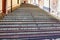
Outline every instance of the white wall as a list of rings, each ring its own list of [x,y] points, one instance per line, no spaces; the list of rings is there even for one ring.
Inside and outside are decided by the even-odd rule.
[[[0,12],[2,12],[2,0],[0,0]]]
[[[36,5],[36,0],[33,0],[33,5]],[[38,3],[38,0],[37,1]]]
[[[52,13],[56,13],[57,11],[57,7],[58,3],[56,2],[59,0],[51,0],[51,6],[50,4],[51,10]]]
[[[34,1],[30,0],[30,4],[34,3],[32,2]]]
[[[35,3],[38,7],[38,0],[35,0]]]
[[[7,8],[6,6],[7,10],[11,9],[11,0],[7,0],[7,4],[6,2],[7,6]],[[12,0],[12,5],[15,6],[17,5],[17,0]]]
[[[7,4],[6,2],[7,6],[6,7],[8,11],[9,8],[10,10],[11,4],[11,0],[7,0]]]
[[[57,10],[58,14],[59,16],[60,14],[60,0],[58,0]]]
[[[12,0],[12,5],[15,6],[17,5],[17,0]]]
[[[32,4],[38,6],[39,2],[38,4],[38,0],[31,0],[29,1],[31,5]]]
[[[57,5],[57,9],[56,7],[57,12],[57,16],[60,20],[60,0],[58,0]]]
[[[31,4],[34,4],[34,0],[31,0]]]
[[[31,1],[32,0],[28,0],[29,5]]]
[[[58,6],[60,8],[58,5],[59,5],[58,1],[60,1],[60,0],[49,0],[51,1],[50,4],[51,2],[50,6],[51,10],[50,9],[50,14],[52,14],[55,18],[60,19],[58,13]]]
[[[19,0],[19,2],[20,6],[22,2],[21,1],[23,0]]]
[[[7,0],[7,4],[6,2],[7,6],[7,10],[9,10],[11,7],[11,0]],[[17,0],[12,0],[12,5],[13,7],[18,5],[17,2]],[[21,0],[19,0],[19,4],[21,4]]]
[[[41,9],[43,9],[44,4],[44,0],[39,0],[38,2],[40,3],[38,4]]]
[[[45,11],[49,12],[49,0],[44,0],[44,7],[43,7]]]

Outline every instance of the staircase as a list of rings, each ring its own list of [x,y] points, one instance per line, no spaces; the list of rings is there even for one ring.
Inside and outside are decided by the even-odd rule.
[[[60,22],[52,17],[48,14],[40,9],[36,6],[35,6],[28,4],[25,4],[21,5],[21,7],[14,11],[15,12],[10,13],[3,18],[3,20],[0,20],[0,38],[31,38],[42,37],[55,36],[56,36],[60,35]],[[30,6],[31,6],[31,7],[30,8]]]

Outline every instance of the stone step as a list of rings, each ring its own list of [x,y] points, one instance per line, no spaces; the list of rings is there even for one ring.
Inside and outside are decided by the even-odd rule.
[[[58,34],[59,36],[60,31],[49,31],[51,32],[45,31],[47,32],[23,32],[13,33],[15,32],[11,33],[0,33],[0,36],[5,36],[8,35],[6,36],[13,35],[30,35],[41,34]]]
[[[36,23],[0,23],[0,27],[3,26],[30,26],[34,27],[32,26],[41,27],[60,27],[60,24],[58,23],[59,24],[55,23],[48,23],[50,24],[46,23],[38,23],[40,24]]]
[[[8,20],[10,19],[6,20],[0,20],[0,22],[55,22],[60,23],[58,21],[54,20],[53,21],[49,20],[38,20],[36,19],[34,20],[35,19],[29,20],[30,19],[26,20],[27,19],[23,20],[24,19],[16,20],[18,19],[14,20]]]
[[[60,27],[42,27],[30,26],[0,26],[0,32],[16,32],[14,31],[19,32],[19,31],[24,32],[41,32],[50,31],[48,32],[53,31],[60,31]]]
[[[33,37],[40,37],[47,36],[51,36],[58,35],[56,36],[60,35],[59,33],[54,34],[56,33],[46,33],[48,34],[41,32],[43,33],[38,33],[40,32],[30,34],[31,32],[30,33],[28,32],[27,34],[19,33],[7,33],[9,34],[3,33],[4,34],[0,36],[0,38],[33,38],[31,37],[35,38]]]
[[[36,6],[32,6],[32,5],[26,5],[25,3],[24,5],[21,5],[21,8],[19,8],[18,10],[16,10],[15,11],[5,16],[3,20],[0,20],[0,38],[28,38],[29,37],[30,38],[31,37],[32,38],[33,37],[34,38],[34,37],[43,37],[43,36],[46,37],[46,36],[55,36],[55,35],[57,36],[60,35],[60,22],[57,21],[57,20],[55,20],[47,14],[44,13],[40,13],[40,9],[37,7]],[[26,6],[24,7],[24,6]],[[25,8],[26,7],[26,8]],[[34,7],[34,8],[33,8]]]

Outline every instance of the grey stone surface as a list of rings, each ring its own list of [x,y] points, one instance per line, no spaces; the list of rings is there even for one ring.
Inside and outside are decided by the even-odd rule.
[[[47,13],[38,8],[37,6],[35,6],[28,4],[25,5],[25,4],[21,5],[21,7],[11,13],[8,14],[7,16],[4,17],[3,20],[0,20],[3,21],[1,22],[0,25],[4,24],[3,25],[7,25],[10,24],[10,25],[18,25],[21,26],[22,25],[24,26],[25,25],[25,26],[34,26],[35,25],[36,27],[41,27],[42,26],[42,27],[50,27],[51,26],[51,27],[54,27],[54,26],[60,26],[59,22],[55,19],[49,15]],[[9,23],[9,22],[17,22],[17,23]],[[24,24],[20,24],[20,23],[18,23],[18,22],[24,23]],[[49,24],[50,22],[53,22],[51,24]],[[26,22],[26,24],[24,22]],[[32,25],[30,25],[31,23]],[[27,22],[29,22],[27,23]],[[30,22],[32,22],[30,23]],[[47,23],[49,23],[47,24]],[[2,22],[3,22],[3,23]],[[5,22],[5,23],[4,23]],[[6,23],[7,22],[7,23]],[[42,23],[43,22],[43,23]],[[54,24],[55,24],[55,25]]]
[[[21,37],[24,34],[24,32],[22,32],[22,31],[33,31],[33,32],[29,32],[29,33],[27,32],[25,33],[26,35],[27,33],[30,34],[31,33],[32,34],[32,33],[35,34],[34,32],[36,31],[39,31],[36,34],[42,33],[43,35],[44,33],[46,34],[46,33],[50,33],[51,32],[51,33],[54,33],[55,32],[55,33],[60,33],[60,31],[57,32],[57,30],[59,30],[60,29],[60,22],[58,21],[52,17],[45,12],[38,8],[37,6],[33,6],[33,5],[26,4],[26,5],[21,5],[21,7],[18,9],[12,12],[12,13],[10,13],[8,15],[4,17],[3,20],[0,20],[1,22],[0,22],[0,27],[3,30],[6,29],[9,30],[9,27],[10,29],[14,29],[15,28],[15,29],[18,29],[21,28],[22,30],[21,31],[19,30],[18,31],[20,31],[20,32],[17,32],[17,33],[21,33]],[[6,33],[7,31],[2,33],[6,33],[6,35],[8,35],[8,33]],[[46,32],[42,32],[42,31],[46,31]],[[12,33],[13,35],[16,35]],[[6,27],[8,27],[7,29]],[[12,30],[13,32],[14,30]],[[48,30],[47,32],[46,30]],[[51,30],[53,30],[52,32]],[[10,35],[11,33],[9,33]],[[20,40],[19,38],[18,40]],[[2,39],[5,40],[5,39]],[[12,27],[14,27],[12,28]],[[22,28],[24,28],[22,29]],[[23,29],[25,29],[23,30]],[[5,27],[5,28],[4,28]],[[57,29],[56,28],[57,28]],[[56,30],[55,30],[56,29]],[[16,30],[15,30],[16,31]],[[50,31],[50,32],[49,31]],[[1,33],[0,33],[1,34]],[[23,33],[23,34],[22,33]]]

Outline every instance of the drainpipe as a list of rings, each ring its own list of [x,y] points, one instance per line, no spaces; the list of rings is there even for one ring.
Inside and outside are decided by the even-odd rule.
[[[11,1],[11,13],[12,11],[12,0]]]
[[[17,4],[19,4],[19,0],[17,0]]]
[[[49,13],[50,11],[50,0],[49,1]]]

